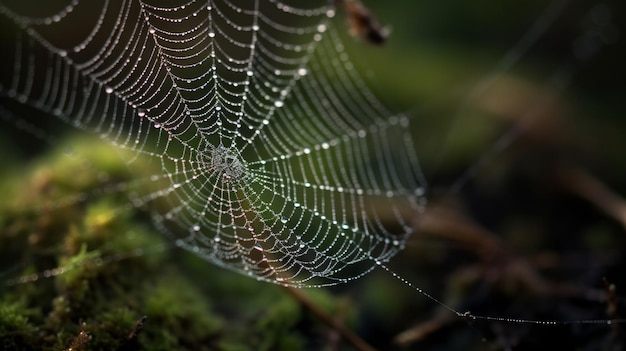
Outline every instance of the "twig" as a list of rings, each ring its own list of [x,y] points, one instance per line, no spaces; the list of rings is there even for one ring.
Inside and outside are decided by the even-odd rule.
[[[617,301],[616,286],[608,281],[607,278],[603,278],[604,283],[606,291],[607,314],[612,320],[616,320],[620,319],[617,306]],[[619,336],[619,325],[615,323],[612,326],[613,338],[618,340]]]
[[[441,317],[434,317],[434,318],[419,324],[397,335],[394,339],[394,343],[398,345],[405,345],[421,340],[432,333],[437,331],[443,327],[448,321]]]
[[[132,340],[136,338],[138,334],[143,328],[146,320],[147,320],[147,316],[143,316],[136,322],[134,327],[131,332],[128,336],[127,340]]]
[[[377,351],[358,336],[312,302],[301,290],[290,287],[285,287],[285,290],[318,318],[323,322],[335,330],[349,343],[359,351]]]
[[[560,185],[566,190],[582,198],[591,203],[606,214],[619,222],[626,230],[626,200],[615,193],[598,179],[582,168],[573,166],[568,167],[564,166],[557,170],[556,174],[556,178]]]

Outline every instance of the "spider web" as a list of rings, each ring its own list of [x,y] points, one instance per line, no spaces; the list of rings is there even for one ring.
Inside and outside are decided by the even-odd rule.
[[[388,260],[401,250],[414,227],[411,218],[425,206],[425,184],[416,156],[407,116],[390,113],[370,92],[355,71],[334,28],[335,8],[327,1],[287,2],[257,0],[244,3],[227,1],[105,1],[98,5],[77,0],[46,3],[45,8],[22,2],[18,4],[0,4],[0,13],[18,28],[4,34],[16,47],[2,57],[0,96],[54,116],[72,126],[92,132],[119,147],[133,151],[136,156],[128,160],[131,168],[138,158],[154,159],[160,170],[145,179],[131,192],[133,206],[148,208],[158,229],[180,246],[217,265],[266,281],[292,286],[326,286],[357,279]]]

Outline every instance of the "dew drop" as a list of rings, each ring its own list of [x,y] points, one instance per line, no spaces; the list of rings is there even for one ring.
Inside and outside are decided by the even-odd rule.
[[[214,38],[215,36],[215,32],[211,31],[208,33],[208,35],[210,38]]]
[[[105,87],[105,93],[109,94],[113,93],[114,89],[111,87],[107,87],[109,86]]]
[[[284,102],[281,100],[276,100],[274,103],[275,107],[279,108],[283,106],[284,106]]]

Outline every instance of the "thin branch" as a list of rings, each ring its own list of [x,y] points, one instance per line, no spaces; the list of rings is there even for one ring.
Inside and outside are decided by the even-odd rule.
[[[335,330],[349,343],[359,351],[376,351],[376,349],[371,346],[357,335],[316,305],[299,289],[289,287],[285,287],[285,290],[318,318],[324,323]]]
[[[626,200],[615,193],[597,178],[582,168],[573,166],[567,167],[564,166],[558,169],[556,173],[557,182],[566,190],[582,198],[591,203],[603,212],[616,220],[626,229]]]

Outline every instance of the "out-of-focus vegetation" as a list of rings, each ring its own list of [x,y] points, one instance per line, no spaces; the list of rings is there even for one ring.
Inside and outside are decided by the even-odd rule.
[[[346,40],[357,66],[383,101],[399,111],[409,110],[415,119],[417,148],[431,186],[429,210],[415,222],[416,232],[405,251],[390,263],[391,269],[452,307],[479,315],[558,321],[617,318],[623,314],[626,208],[620,194],[626,194],[624,91],[623,44],[607,43],[591,58],[578,63],[570,55],[577,42],[593,25],[588,14],[599,2],[573,1],[539,40],[511,69],[496,72],[497,79],[478,95],[475,84],[495,69],[499,60],[532,25],[547,5],[543,0],[515,4],[453,0],[441,2],[364,2],[381,21],[393,30],[387,44],[378,48],[354,39]],[[366,348],[357,341],[347,342],[351,330],[376,349],[569,349],[617,350],[625,346],[623,325],[579,324],[551,326],[494,322],[468,322],[456,317],[380,270],[352,284],[331,289],[305,290],[303,295],[225,271],[176,248],[152,229],[146,214],[133,208],[120,185],[139,175],[125,168],[123,155],[89,136],[77,139],[56,121],[41,123],[56,141],[52,147],[8,122],[1,129],[0,212],[0,347],[4,350],[70,349],[77,350],[325,350]],[[573,79],[562,89],[548,80],[555,71],[571,69]],[[606,1],[614,26],[624,21],[623,4]],[[503,134],[516,136],[504,150],[488,151]],[[485,162],[466,181],[454,185],[483,158]],[[30,122],[40,117],[19,116]],[[156,165],[139,165],[136,170]]]
[[[322,348],[320,340],[327,332],[315,318],[304,313],[297,300],[288,297],[279,287],[221,270],[190,254],[172,249],[172,243],[155,233],[144,216],[128,205],[127,195],[119,188],[132,179],[119,153],[111,150],[111,145],[92,139],[72,139],[30,165],[22,165],[5,174],[1,187],[5,196],[1,208],[0,252],[3,282],[0,300],[0,340],[3,350],[182,350],[295,350],[307,347]],[[316,290],[307,295],[315,305],[331,314],[341,309],[343,299],[330,296],[328,291]],[[149,170],[154,165],[134,164],[139,169]]]

